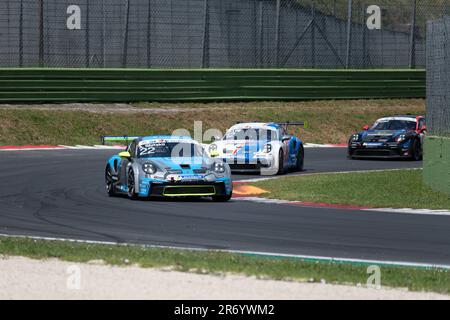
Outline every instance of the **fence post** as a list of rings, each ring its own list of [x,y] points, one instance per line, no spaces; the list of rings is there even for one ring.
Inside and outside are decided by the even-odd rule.
[[[315,5],[315,0],[312,0],[311,7],[311,13],[312,17],[311,22],[312,20],[311,27],[311,62],[312,68],[315,68],[316,63],[315,56],[316,52],[315,39],[315,33],[316,23],[315,18],[316,14]]]
[[[106,0],[102,0],[102,7],[101,5],[102,13],[102,29],[101,44],[102,63],[102,67],[105,68],[106,64],[106,53],[105,46],[106,26],[106,15],[104,1]]]
[[[259,65],[262,69],[263,65],[263,41],[264,37],[263,32],[263,1],[261,0],[259,0],[259,13],[258,22],[259,32],[258,30],[259,36]]]
[[[348,0],[348,15],[347,34],[347,43],[346,62],[346,67],[347,69],[350,67],[351,57],[351,46],[352,26],[352,12],[353,2],[352,0]]]
[[[19,66],[22,67],[23,65],[23,0],[21,0],[20,4],[20,8],[19,27]]]
[[[366,65],[367,53],[367,42],[366,44],[367,28],[365,24],[366,6],[363,2],[361,5],[360,11],[362,15],[361,21],[362,31],[362,38],[363,52],[362,59],[363,57],[362,65],[365,69],[367,65],[367,63]]]
[[[417,5],[417,0],[412,0],[413,10],[412,20],[410,34],[410,41],[409,48],[410,46],[409,59],[409,68],[411,69],[415,68],[415,33],[416,25]]]
[[[39,0],[39,52],[38,63],[40,67],[44,67],[44,0]]]
[[[151,7],[151,1],[148,1],[147,21],[147,68],[150,68],[151,66]]]
[[[86,25],[85,36],[86,40],[85,57],[85,64],[88,69],[90,66],[90,26],[89,17],[90,19],[89,12],[89,0],[87,0],[86,3]]]
[[[275,40],[275,55],[276,55],[275,59],[276,63],[276,67],[279,67],[279,53],[280,47],[279,49],[280,43],[280,18],[281,4],[281,0],[277,0],[276,5],[276,13]]]
[[[204,27],[202,45],[202,63],[201,68],[205,68],[209,67],[209,4],[208,0],[204,0]]]
[[[125,28],[124,33],[123,48],[122,67],[125,68],[127,64],[128,44],[128,38],[129,18],[129,0],[125,0],[126,9],[126,13]]]

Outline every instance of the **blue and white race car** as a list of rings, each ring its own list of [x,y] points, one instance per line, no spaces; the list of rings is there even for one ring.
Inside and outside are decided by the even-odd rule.
[[[189,137],[163,136],[148,136],[134,139],[125,151],[110,158],[107,163],[105,171],[106,192],[111,196],[122,194],[128,195],[131,200],[140,197],[151,197],[155,196],[166,197],[210,197],[215,201],[229,201],[232,196],[232,185],[230,168],[227,164],[209,157],[200,144]]]
[[[289,170],[302,171],[304,166],[304,158],[305,156],[303,143],[299,138],[288,134],[287,128],[294,125],[303,126],[304,122],[290,123],[262,123],[255,122],[251,123],[240,123],[230,128],[222,138],[217,137],[215,141],[208,147],[208,151],[211,156],[221,160],[228,164],[233,172],[258,172],[264,175],[270,175],[283,174]]]

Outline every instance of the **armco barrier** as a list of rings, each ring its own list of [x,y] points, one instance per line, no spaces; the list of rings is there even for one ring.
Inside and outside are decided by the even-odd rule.
[[[297,70],[287,69],[275,70],[271,69],[253,70],[244,69],[222,70],[207,69],[203,70],[92,69],[0,69],[0,102],[121,102],[144,101],[214,101],[283,100],[344,99],[409,98],[425,98],[425,70]]]
[[[426,138],[424,148],[424,181],[435,190],[450,194],[450,138],[430,136]]]

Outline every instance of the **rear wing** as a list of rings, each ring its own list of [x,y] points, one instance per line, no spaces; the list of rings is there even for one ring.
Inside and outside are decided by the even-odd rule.
[[[288,126],[302,126],[307,127],[307,123],[303,121],[293,122],[289,122],[289,121],[287,122],[270,122],[273,123],[278,124],[278,125],[287,127]],[[236,122],[236,124],[249,123],[253,123],[251,122],[257,123],[261,123],[262,121],[258,120],[260,121],[249,121],[241,122],[243,121]]]
[[[137,139],[141,138],[137,136],[103,136],[101,137],[102,141],[102,144],[105,145],[108,143],[119,143],[128,145],[128,144],[136,139]]]
[[[300,126],[306,128],[307,128],[307,123],[303,121],[299,121],[301,122],[278,122],[277,124],[283,127],[287,132],[288,127],[291,126]]]

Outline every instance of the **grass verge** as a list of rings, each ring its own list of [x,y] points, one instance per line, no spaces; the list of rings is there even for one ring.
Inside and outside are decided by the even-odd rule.
[[[450,196],[434,191],[423,183],[422,170],[396,170],[394,171],[366,172],[362,173],[344,173],[320,174],[290,177],[286,177],[252,184],[270,192],[262,195],[264,197],[287,200],[348,205],[356,205],[374,207],[430,209],[450,209]]]
[[[292,121],[299,120],[308,122],[308,128],[293,128],[292,132],[308,143],[346,143],[350,134],[360,130],[363,125],[373,123],[377,118],[388,115],[409,113],[418,114],[425,113],[425,100],[360,100],[356,101],[331,101],[220,103],[199,104],[189,103],[180,104],[158,103],[142,103],[131,106],[126,112],[116,113],[113,108],[107,112],[94,106],[87,111],[74,110],[67,111],[55,104],[55,110],[38,110],[25,105],[13,109],[0,106],[0,145],[47,144],[64,144],[68,145],[81,144],[99,144],[101,135],[134,135],[171,134],[175,129],[184,128],[193,133],[194,121],[203,121],[203,131],[215,127],[223,132],[237,122],[248,121]]]
[[[367,265],[304,261],[297,259],[272,259],[246,255],[215,252],[202,252],[167,249],[146,248],[139,246],[128,246],[91,244],[57,241],[36,240],[21,238],[0,238],[0,254],[7,256],[23,256],[35,259],[55,258],[65,261],[82,263],[100,259],[111,265],[125,266],[131,264],[138,265],[145,268],[157,268],[170,266],[179,271],[186,272],[194,272],[215,274],[232,273],[278,280],[284,280],[305,281],[311,279],[318,281],[324,279],[327,283],[338,284],[365,284],[368,278]],[[382,276],[382,286],[389,287],[407,288],[413,291],[425,291],[450,294],[450,271],[442,269],[405,268],[386,266],[381,268]]]

